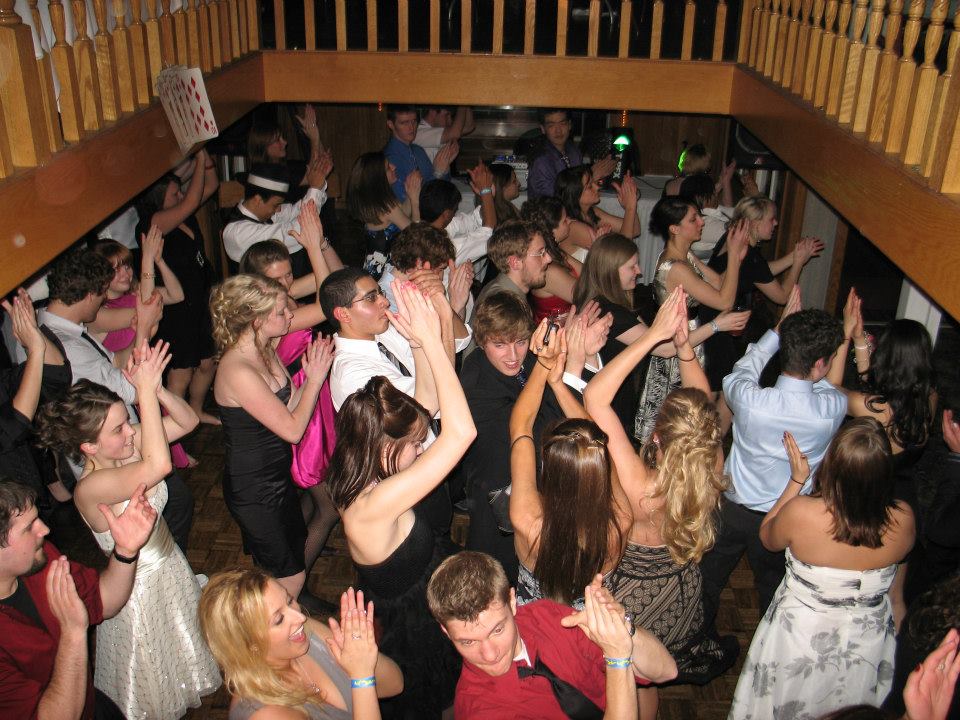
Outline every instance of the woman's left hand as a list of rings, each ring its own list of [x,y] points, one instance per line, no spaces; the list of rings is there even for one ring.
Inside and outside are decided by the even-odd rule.
[[[791,469],[791,476],[790,481],[803,485],[810,475],[810,469],[807,456],[801,452],[794,438],[790,432],[784,432],[783,439],[783,443],[787,452]]]
[[[340,623],[331,617],[328,622],[334,637],[326,640],[331,653],[351,679],[367,678],[374,674],[378,658],[378,652],[374,629],[374,607],[372,601],[364,607],[363,591],[356,591],[351,587],[341,595]]]
[[[316,339],[309,345],[301,360],[301,366],[308,380],[313,380],[321,383],[326,377],[332,364],[334,353],[332,338],[326,338],[319,334]]]
[[[813,257],[819,256],[825,246],[822,240],[812,237],[803,237],[796,245],[794,249],[794,264],[798,263],[801,267]]]
[[[673,342],[678,352],[681,347],[687,344],[689,337],[689,329],[688,310],[685,302],[678,309],[677,313],[680,319],[673,337]]]
[[[751,310],[739,311],[728,311],[721,312],[715,319],[715,321],[722,332],[727,332],[741,330],[745,328],[751,314]]]
[[[625,211],[636,206],[638,197],[638,191],[635,180],[630,173],[626,173],[620,183],[615,182],[611,184],[617,194],[619,204]]]
[[[321,248],[324,238],[323,228],[319,217],[319,213],[315,201],[309,200],[302,204],[298,218],[299,230],[291,229],[288,234],[308,251]]]

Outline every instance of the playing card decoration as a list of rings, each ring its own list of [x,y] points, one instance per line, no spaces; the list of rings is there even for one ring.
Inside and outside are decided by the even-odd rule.
[[[181,66],[172,66],[161,71],[157,79],[158,94],[167,117],[182,152],[187,153],[196,143],[217,137],[219,133],[213,114],[200,69]]]

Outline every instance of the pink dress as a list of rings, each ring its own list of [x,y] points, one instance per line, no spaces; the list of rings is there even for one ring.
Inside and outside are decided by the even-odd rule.
[[[102,340],[102,344],[110,351],[116,353],[129,347],[135,341],[136,331],[131,327],[121,329],[108,332]],[[172,462],[176,468],[187,468],[190,464],[189,457],[182,445],[178,442],[170,446]],[[131,292],[114,299],[107,299],[104,304],[107,308],[136,308],[136,298],[135,293]]]
[[[291,472],[294,483],[301,488],[307,489],[323,481],[335,444],[335,410],[332,400],[328,377],[322,385],[317,404],[299,444],[293,444],[293,456]],[[303,354],[312,339],[312,332],[309,328],[289,333],[280,339],[276,349],[278,357],[284,366],[288,366]],[[295,387],[300,387],[305,379],[305,373],[301,368],[291,378]]]

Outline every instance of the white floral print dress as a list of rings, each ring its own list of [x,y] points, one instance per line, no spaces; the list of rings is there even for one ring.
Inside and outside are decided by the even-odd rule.
[[[813,720],[823,714],[847,705],[863,703],[877,705],[883,702],[892,684],[895,643],[894,627],[888,591],[896,572],[896,565],[868,571],[856,571],[809,565],[798,560],[786,549],[786,574],[753,639],[738,682],[729,716],[730,720]]]

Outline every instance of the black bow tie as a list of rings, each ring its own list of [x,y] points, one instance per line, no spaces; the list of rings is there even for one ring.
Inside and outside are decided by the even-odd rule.
[[[564,713],[573,720],[600,720],[603,716],[603,712],[587,697],[578,689],[568,682],[556,676],[553,672],[538,656],[532,668],[522,664],[517,668],[519,678],[522,679],[533,676],[545,677],[550,683],[553,693]]]

